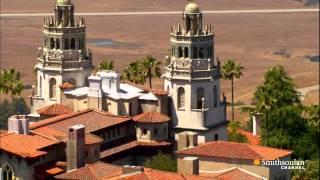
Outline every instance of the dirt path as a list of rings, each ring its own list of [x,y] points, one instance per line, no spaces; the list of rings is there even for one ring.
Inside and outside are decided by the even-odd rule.
[[[301,94],[301,100],[303,100],[308,92],[315,90],[319,90],[319,85],[316,85],[307,87],[301,88],[298,89],[298,90]]]

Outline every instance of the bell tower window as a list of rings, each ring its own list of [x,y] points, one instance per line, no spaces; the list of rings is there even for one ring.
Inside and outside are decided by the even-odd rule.
[[[197,109],[199,109],[203,108],[202,106],[203,102],[202,104],[202,100],[204,97],[204,88],[200,87],[197,89]]]
[[[50,49],[54,49],[54,39],[52,38],[50,38]]]
[[[197,47],[194,47],[193,50],[193,58],[197,59],[198,57],[198,51]]]
[[[183,56],[182,47],[179,47],[178,50],[178,57],[181,58]]]
[[[185,91],[183,87],[179,87],[178,90],[178,95],[177,104],[178,108],[184,108],[185,104]]]
[[[73,37],[71,40],[70,49],[75,49],[75,39]]]
[[[199,51],[199,58],[202,59],[204,58],[204,48],[201,47]]]
[[[189,57],[189,54],[188,47],[184,47],[184,56],[185,58]]]
[[[51,78],[49,82],[49,98],[56,98],[56,92],[57,94],[56,90],[57,88],[56,85],[56,80],[53,78]]]
[[[68,50],[69,48],[69,39],[65,39],[65,45],[64,49]]]

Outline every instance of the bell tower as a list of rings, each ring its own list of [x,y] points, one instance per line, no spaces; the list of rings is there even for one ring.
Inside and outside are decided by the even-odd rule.
[[[225,98],[220,99],[220,62],[215,58],[214,49],[214,35],[212,25],[207,25],[203,29],[202,13],[196,3],[191,2],[186,6],[182,16],[183,24],[172,27],[170,35],[170,55],[167,57],[165,71],[163,75],[164,81],[164,88],[168,91],[172,101],[170,105],[172,120],[176,139],[178,138],[177,134],[183,131],[190,131],[198,133],[198,139],[199,143],[215,140],[227,140],[226,105]]]
[[[37,73],[37,85],[35,91],[36,91],[32,98],[32,112],[42,107],[52,104],[61,102],[61,94],[62,92],[58,86],[65,82],[68,82],[76,87],[81,87],[85,86],[87,77],[90,75],[93,68],[92,61],[92,53],[86,49],[86,27],[84,18],[82,17],[77,20],[74,17],[74,6],[71,2],[71,0],[57,0],[54,6],[55,13],[54,17],[44,18],[43,23],[43,45],[39,48],[39,52],[35,69]]]

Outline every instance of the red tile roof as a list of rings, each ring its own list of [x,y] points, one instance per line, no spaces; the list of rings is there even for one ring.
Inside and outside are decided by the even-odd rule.
[[[47,106],[36,111],[41,115],[55,115],[53,116],[64,114],[68,114],[73,112],[70,108],[60,104],[54,104]]]
[[[147,142],[139,142],[135,140],[122,144],[117,146],[116,146],[112,148],[109,148],[105,150],[100,152],[100,158],[105,158],[113,155],[127,150],[132,149],[139,146],[148,147],[156,147],[165,146],[169,146],[172,144],[169,142],[163,141],[159,142],[155,141]]]
[[[292,151],[273,148],[261,146],[251,145],[243,143],[232,142],[222,141],[213,141],[215,142],[210,142],[200,145],[196,147],[182,150],[177,152],[179,154],[184,155],[207,156],[211,157],[239,159],[252,160],[274,160],[291,154]]]
[[[88,132],[85,136],[85,144],[95,144],[103,142],[103,139],[96,135],[89,133]]]
[[[249,144],[254,145],[259,145],[260,141],[260,136],[254,135],[250,132],[240,129],[238,131],[239,133],[247,138]]]
[[[83,111],[67,114],[61,115],[34,123],[30,125],[30,128],[33,132],[50,137],[64,141],[66,141],[67,136],[68,128],[74,125],[81,124],[85,126],[86,133],[94,132],[99,130],[126,122],[132,120],[128,117],[120,116],[113,115],[110,113],[94,110],[83,110]]]
[[[239,168],[231,168],[233,169],[229,169],[223,172],[217,173],[204,173],[200,172],[200,176],[211,177],[216,178],[214,179],[225,180],[236,180],[234,179],[243,180],[260,180],[264,179],[260,176],[247,171]]]
[[[76,87],[72,84],[68,82],[64,82],[64,83],[58,86],[62,89],[69,89],[74,88]]]
[[[147,112],[140,114],[133,117],[133,120],[137,122],[144,123],[162,123],[167,122],[171,119],[167,115],[161,114],[157,112]]]
[[[121,152],[134,148],[138,146],[137,142],[134,140],[135,141],[131,141],[127,143],[117,146],[108,149],[100,152],[100,158],[105,158],[107,157],[118,153]]]
[[[3,151],[25,158],[34,158],[47,154],[47,152],[40,149],[56,144],[60,143],[59,142],[54,140],[37,135],[25,135],[13,133],[10,133],[0,136],[0,150]]]
[[[39,179],[45,179],[52,178],[54,176],[62,173],[65,172],[66,166],[67,165],[61,165],[61,163],[59,162],[51,162],[49,163],[48,163],[36,166],[34,169],[35,169],[35,176]]]
[[[122,174],[122,167],[109,164],[101,162],[96,162],[98,163],[90,164],[89,164],[84,167],[80,168],[76,170],[70,171],[66,173],[55,176],[56,179],[60,179],[85,180],[90,180],[105,179],[109,179],[109,177],[110,177]]]
[[[148,147],[157,146],[168,146],[172,145],[172,143],[164,141],[159,142],[157,141],[153,141],[147,142],[137,141],[137,144],[140,146],[150,146]]]

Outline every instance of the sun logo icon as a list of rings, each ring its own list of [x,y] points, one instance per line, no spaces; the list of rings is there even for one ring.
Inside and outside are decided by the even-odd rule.
[[[261,160],[255,159],[253,162],[254,165],[260,165],[261,164],[260,161]]]

